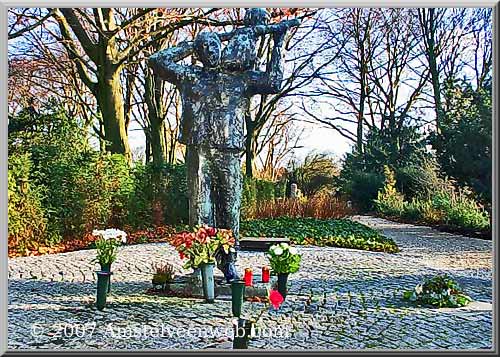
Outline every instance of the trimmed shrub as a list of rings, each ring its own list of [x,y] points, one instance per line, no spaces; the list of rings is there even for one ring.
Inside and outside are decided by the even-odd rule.
[[[271,181],[255,178],[251,178],[244,176],[243,179],[242,200],[241,205],[241,215],[244,217],[252,217],[259,203],[272,201],[278,197],[283,197],[283,193],[285,189],[284,183],[280,182],[278,183]]]
[[[184,164],[178,164],[174,165],[166,163],[159,167],[153,164],[145,164],[137,163],[134,167],[132,171],[134,179],[134,188],[129,204],[129,214],[127,223],[133,227],[138,228],[143,228],[164,223],[173,224],[187,224],[189,219],[188,210],[188,200],[186,176],[186,168]]]
[[[442,179],[439,178],[439,172],[437,164],[430,160],[426,160],[421,164],[402,167],[395,170],[396,187],[401,193],[407,197],[428,197],[434,193],[436,189],[442,186]]]

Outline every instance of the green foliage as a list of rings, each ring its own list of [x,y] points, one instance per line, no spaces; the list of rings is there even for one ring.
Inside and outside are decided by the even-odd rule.
[[[446,89],[447,107],[444,120],[441,126],[441,133],[431,135],[430,139],[438,160],[444,173],[453,178],[462,186],[469,186],[487,202],[491,202],[492,186],[492,89],[490,80],[482,89],[474,90],[469,84],[456,82],[448,84]]]
[[[353,171],[348,174],[347,171],[343,171],[341,175],[342,176],[340,185],[344,194],[352,201],[357,208],[363,211],[368,211],[373,209],[374,201],[377,197],[378,191],[383,187],[384,181],[384,177],[382,174],[369,172],[357,171]]]
[[[121,241],[114,239],[106,239],[100,238],[95,241],[95,246],[97,250],[97,255],[95,261],[102,265],[108,265],[113,263],[116,259],[117,251],[117,247],[121,245]]]
[[[186,168],[184,164],[171,164],[165,163],[161,166],[150,163],[145,165],[137,162],[132,171],[134,179],[134,188],[132,197],[129,203],[129,213],[128,222],[132,227],[142,228],[157,224],[166,223],[170,224],[187,223],[189,218],[188,213],[188,200],[186,176]]]
[[[8,162],[8,238],[9,246],[14,246],[20,251],[24,251],[27,249],[36,249],[39,244],[45,244],[49,242],[51,237],[47,231],[47,222],[41,202],[41,192],[29,182],[29,176],[31,169],[31,162],[29,154],[20,154],[14,153],[10,155]]]
[[[407,166],[400,167],[395,170],[396,188],[400,192],[407,197],[427,197],[433,194],[437,189],[443,185],[443,181],[439,176],[440,174],[438,165],[434,160],[428,159],[417,165],[414,164]]]
[[[383,189],[379,192],[375,201],[375,207],[378,212],[384,215],[391,216],[395,215],[397,216],[401,215],[404,209],[404,196],[397,191],[396,187],[396,181],[394,176],[394,172],[386,165],[384,167],[385,183]]]
[[[395,184],[394,177],[390,175],[383,190],[379,191],[379,198],[375,201],[377,213],[386,217],[401,217],[407,220],[435,224],[447,225],[466,230],[485,231],[490,229],[490,217],[488,213],[474,198],[471,192],[464,189],[458,189],[458,191],[449,183],[445,183],[440,186],[435,188],[435,193],[426,197],[413,197],[410,202],[405,201],[403,196],[395,189]]]
[[[240,229],[241,235],[252,237],[286,237],[296,244],[312,244],[320,246],[333,246],[347,248],[376,251],[395,252],[399,251],[397,245],[390,239],[381,235],[380,233],[362,224],[346,219],[325,220],[312,218],[297,218],[280,217],[278,218],[272,218],[242,221]]]
[[[476,202],[472,196],[471,193],[464,189],[459,189],[458,192],[453,192],[445,191],[436,193],[431,201],[434,207],[445,212],[444,221],[445,224],[476,230],[485,230],[490,228],[490,217],[487,211]]]
[[[81,166],[82,172],[81,176],[76,178],[76,184],[80,187],[74,191],[83,198],[81,207],[75,207],[73,213],[82,212],[81,217],[76,234],[89,232],[95,228],[100,228],[108,226],[122,226],[127,222],[128,212],[128,204],[130,196],[133,190],[133,179],[130,173],[130,168],[124,156],[122,155],[115,154],[111,155],[100,155],[95,157],[95,159],[88,162],[88,166]],[[72,222],[78,222],[78,217],[72,216]]]
[[[283,197],[284,189],[284,183],[279,184],[275,182],[256,178],[251,178],[244,176],[243,181],[242,198],[241,211],[243,217],[247,216],[256,209],[257,205],[262,202],[271,201],[278,197]]]
[[[424,136],[419,132],[417,127],[406,125],[400,127],[387,126],[382,130],[374,128],[367,133],[363,153],[359,153],[356,149],[346,155],[343,162],[343,168],[340,174],[339,183],[342,192],[347,195],[360,210],[367,211],[374,208],[374,201],[377,197],[379,191],[384,184],[383,166],[387,165],[393,169],[396,173],[403,168],[409,167],[420,168],[423,162],[427,162],[429,155],[426,150]]]
[[[301,260],[301,256],[295,247],[292,247],[286,243],[282,243],[275,245],[271,246],[268,252],[268,257],[270,262],[271,268],[273,272],[278,274],[283,273],[296,273],[299,269]]]
[[[9,161],[12,163],[9,168],[11,192],[15,192],[21,188],[20,180],[14,178],[19,167],[24,167],[23,176],[24,186],[30,188],[29,192],[36,193],[36,199],[30,198],[37,212],[31,221],[39,226],[44,232],[37,232],[36,236],[30,233],[29,223],[23,223],[24,231],[17,239],[23,241],[39,241],[49,245],[59,242],[63,238],[78,237],[94,229],[109,225],[122,226],[127,221],[129,199],[134,187],[129,165],[123,156],[102,154],[89,147],[84,128],[57,106],[52,108],[42,109],[39,114],[23,112],[17,117],[12,118],[13,124],[9,138]],[[18,129],[27,123],[35,126],[35,130],[28,132]],[[12,212],[12,226],[19,234],[19,230],[16,226],[16,214]],[[16,203],[16,199],[12,196],[11,209]],[[17,248],[23,248],[19,242]],[[30,217],[26,212],[23,217]]]
[[[412,290],[405,291],[403,294],[403,298],[419,304],[428,305],[440,308],[443,307],[452,307],[450,308],[466,306],[472,299],[463,293],[458,283],[456,282],[450,277],[446,275],[437,275],[424,281],[423,283],[419,284]]]

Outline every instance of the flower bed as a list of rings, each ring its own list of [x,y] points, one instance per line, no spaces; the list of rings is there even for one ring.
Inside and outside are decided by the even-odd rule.
[[[250,220],[241,222],[240,232],[241,236],[259,237],[287,237],[295,244],[307,244],[321,246],[328,246],[395,253],[399,251],[399,249],[393,240],[382,235],[377,231],[362,224],[348,219],[340,219],[326,220],[311,218],[298,218],[281,217],[279,218]]]

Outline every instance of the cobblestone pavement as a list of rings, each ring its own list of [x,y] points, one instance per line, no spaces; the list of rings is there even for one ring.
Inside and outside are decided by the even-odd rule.
[[[334,248],[299,247],[303,257],[301,271],[290,276],[289,296],[280,309],[275,311],[260,303],[244,303],[245,316],[258,319],[259,335],[250,342],[250,348],[281,349],[488,349],[492,348],[492,242],[438,232],[429,228],[397,223],[366,216],[352,218],[378,229],[398,243],[402,252],[393,254]],[[183,272],[175,251],[167,244],[158,243],[121,247],[116,261],[113,265],[112,289],[107,308],[101,312],[94,307],[96,282],[94,271],[98,268],[92,261],[96,251],[86,250],[61,254],[9,259],[8,349],[127,349],[136,350],[165,349],[232,348],[231,301],[218,300],[213,304],[206,304],[201,300],[152,296],[144,293],[151,284],[151,264],[166,261],[175,264],[179,272]],[[413,288],[424,276],[446,271],[457,279],[476,302],[465,308],[455,309],[416,308],[401,300],[402,290]],[[263,253],[242,252],[239,256],[239,271],[248,266],[258,269],[268,261]]]

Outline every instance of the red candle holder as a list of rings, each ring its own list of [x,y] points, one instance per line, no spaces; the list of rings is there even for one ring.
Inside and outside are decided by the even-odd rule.
[[[263,267],[262,268],[262,283],[268,283],[270,280],[270,268],[266,266],[265,266]]]
[[[244,276],[245,286],[252,286],[253,280],[253,276],[252,269],[246,267]]]

